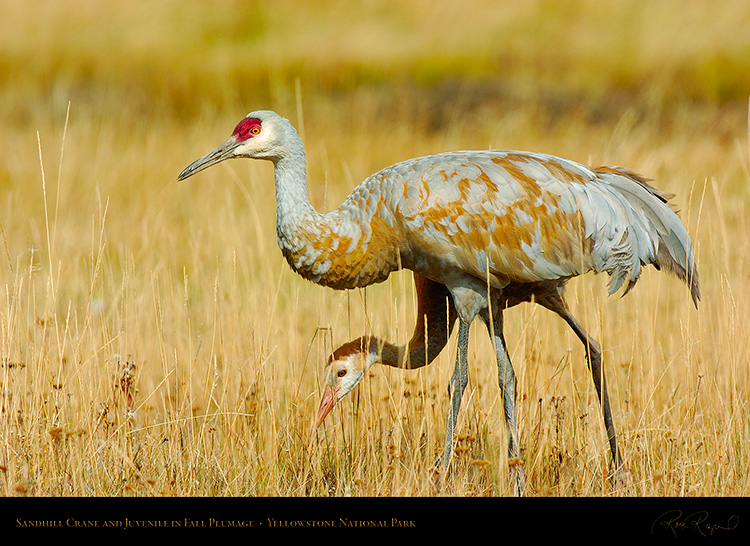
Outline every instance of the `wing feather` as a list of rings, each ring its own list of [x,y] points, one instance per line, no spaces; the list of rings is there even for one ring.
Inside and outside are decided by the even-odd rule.
[[[385,280],[392,270],[404,267],[439,283],[451,276],[469,274],[502,288],[512,282],[523,283],[564,279],[590,271],[610,273],[610,294],[624,286],[626,293],[639,278],[644,265],[653,264],[687,281],[696,303],[700,296],[691,242],[684,226],[668,202],[669,196],[650,186],[641,176],[616,167],[593,168],[545,154],[508,151],[448,152],[400,162],[373,175],[360,184],[336,210],[322,216],[315,229],[322,232],[315,242],[295,241],[285,251],[288,260],[309,279],[336,288],[351,288]]]
[[[668,203],[669,196],[652,187],[642,178],[627,170],[609,167],[590,168],[574,162],[543,154],[507,151],[454,152],[410,160],[388,168],[386,178],[404,189],[392,193],[401,197],[392,201],[410,246],[408,250],[418,268],[420,260],[431,268],[457,268],[482,278],[488,275],[498,287],[511,281],[530,282],[563,278],[581,274],[589,270],[609,273],[612,277],[608,288],[612,294],[625,284],[627,290],[637,281],[645,264],[656,264],[686,280],[689,276],[694,298],[698,297],[697,280],[690,241],[684,226]],[[419,173],[420,192],[408,191],[415,179],[414,173]]]

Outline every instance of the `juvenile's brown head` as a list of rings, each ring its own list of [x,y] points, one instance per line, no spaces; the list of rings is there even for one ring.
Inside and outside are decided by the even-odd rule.
[[[315,428],[319,427],[338,401],[344,398],[364,377],[365,373],[369,367],[378,361],[379,353],[375,339],[371,337],[362,337],[345,344],[336,349],[329,358],[324,371],[324,380],[325,388],[316,419]]]

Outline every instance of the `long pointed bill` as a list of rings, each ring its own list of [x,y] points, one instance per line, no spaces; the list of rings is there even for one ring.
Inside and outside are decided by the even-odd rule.
[[[241,142],[238,142],[237,137],[233,135],[228,140],[212,151],[195,161],[182,171],[177,178],[179,182],[215,164],[230,158],[234,157],[234,152]]]
[[[320,404],[314,428],[317,429],[323,422],[326,417],[334,407],[336,400],[335,391],[329,386],[327,386],[323,394]]]

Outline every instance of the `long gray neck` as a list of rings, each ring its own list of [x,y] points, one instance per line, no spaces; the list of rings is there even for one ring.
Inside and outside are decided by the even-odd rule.
[[[301,228],[310,226],[311,221],[319,221],[321,215],[314,209],[309,200],[306,170],[306,158],[302,141],[290,125],[284,144],[284,150],[273,160],[275,168],[275,179],[277,210],[277,232],[280,242],[294,239],[299,233]]]
[[[336,289],[347,289],[365,286],[385,280],[390,273],[400,267],[400,232],[386,233],[382,221],[372,226],[372,219],[380,194],[360,190],[355,198],[347,198],[345,205],[325,214],[318,213],[310,203],[306,181],[305,153],[300,139],[292,127],[281,128],[275,144],[266,157],[274,161],[275,169],[277,208],[277,234],[279,246],[285,258],[294,271],[310,281]]]

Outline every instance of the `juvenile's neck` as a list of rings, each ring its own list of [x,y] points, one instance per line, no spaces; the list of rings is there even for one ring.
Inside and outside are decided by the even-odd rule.
[[[424,343],[419,343],[413,339],[408,346],[402,345],[396,345],[372,336],[369,341],[368,351],[373,358],[368,359],[369,364],[380,363],[392,367],[410,369],[415,369],[427,365],[437,356],[438,350],[434,354],[430,354],[430,359],[426,358],[426,348]]]

